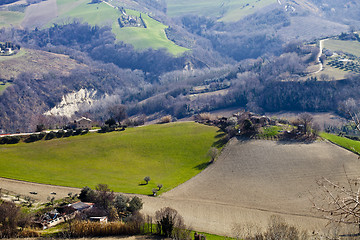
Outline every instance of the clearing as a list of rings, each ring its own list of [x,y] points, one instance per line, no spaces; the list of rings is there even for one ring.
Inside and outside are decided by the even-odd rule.
[[[114,191],[130,193],[151,194],[153,189],[159,184],[163,184],[161,192],[169,190],[190,179],[206,167],[209,160],[207,153],[211,146],[217,141],[218,128],[207,126],[191,122],[187,122],[132,128],[122,132],[115,132],[103,134],[93,133],[81,136],[30,143],[21,143],[13,145],[0,145],[0,177],[56,185],[78,187],[88,186],[93,188],[100,183],[106,183]],[[145,176],[150,176],[151,180],[148,185],[143,185]]]

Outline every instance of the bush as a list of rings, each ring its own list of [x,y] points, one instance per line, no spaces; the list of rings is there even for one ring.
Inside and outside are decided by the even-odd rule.
[[[0,144],[15,144],[19,142],[21,138],[18,136],[8,136],[4,137],[1,137],[0,140]]]
[[[65,131],[64,130],[60,130],[56,132],[56,136],[57,138],[61,138],[65,135]]]
[[[167,207],[166,207],[159,210],[155,213],[157,228],[158,234],[167,237],[178,239],[180,230],[185,229],[185,225],[183,221],[183,219],[178,212],[174,209]]]
[[[52,132],[47,133],[45,137],[45,140],[50,140],[56,137],[56,136],[55,132],[51,131]]]
[[[159,122],[159,124],[170,123],[172,120],[172,116],[170,115],[168,115],[163,117],[159,120],[158,124]]]
[[[141,210],[143,206],[142,200],[139,197],[135,196],[130,200],[129,205],[127,210],[132,213],[134,213]]]
[[[63,137],[69,137],[73,135],[73,130],[72,129],[68,129],[65,133]]]

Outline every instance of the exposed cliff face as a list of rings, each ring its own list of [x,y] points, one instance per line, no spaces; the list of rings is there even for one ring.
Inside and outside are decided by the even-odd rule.
[[[84,109],[84,108],[88,108],[96,102],[96,95],[97,91],[95,90],[80,89],[79,91],[71,93],[68,94],[63,96],[61,102],[55,106],[55,107],[44,113],[44,115],[53,116],[65,116],[69,118],[76,114],[75,113],[80,111]]]

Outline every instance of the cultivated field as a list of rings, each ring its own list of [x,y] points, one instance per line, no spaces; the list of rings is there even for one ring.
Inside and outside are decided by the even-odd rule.
[[[319,193],[315,181],[323,176],[342,183],[345,179],[343,166],[350,177],[358,176],[360,172],[357,156],[351,152],[327,142],[317,142],[312,144],[286,143],[261,140],[253,141],[245,141],[233,139],[226,147],[217,161],[192,179],[156,198],[146,196],[142,196],[144,203],[143,213],[152,215],[157,210],[165,206],[170,206],[178,210],[184,218],[187,225],[196,230],[222,235],[232,235],[234,226],[256,226],[263,228],[267,225],[269,217],[275,214],[284,217],[288,223],[310,231],[323,231],[327,222],[320,217],[312,208],[310,200]],[[17,192],[21,188],[23,192],[32,191],[39,191],[38,198],[42,192],[44,200],[51,191],[62,192],[76,192],[76,190],[53,186],[37,184],[29,184],[29,188],[20,187],[19,182],[11,183],[7,180],[0,180],[0,187]],[[173,177],[178,175],[172,173]]]
[[[335,181],[345,181],[343,166],[350,177],[358,176],[360,172],[357,156],[350,152],[327,142],[319,142],[311,144],[287,143],[268,141],[244,141],[233,139],[225,149],[217,162],[189,181],[166,193],[161,196],[158,203],[153,202],[154,208],[159,207],[155,204],[172,204],[184,216],[187,223],[196,229],[213,232],[223,235],[231,233],[233,225],[250,223],[263,227],[267,224],[268,218],[273,214],[278,214],[286,218],[289,223],[297,226],[302,229],[313,230],[321,230],[326,222],[316,217],[317,213],[313,211],[311,202],[312,194],[316,195],[318,191],[316,180],[322,177],[327,177]]]
[[[226,1],[218,0],[199,0],[195,1],[187,0],[166,0],[168,6],[168,10],[167,12],[169,16],[179,16],[188,14],[192,14],[205,16],[216,17],[220,19],[220,21],[231,22],[237,21],[247,15],[254,13],[260,9],[271,4],[276,4],[278,0],[230,0]]]
[[[94,133],[81,136],[30,143],[23,143],[12,145],[0,145],[0,177],[64,186],[79,187],[89,186],[93,188],[100,183],[106,183],[114,191],[130,193],[151,194],[153,189],[159,184],[164,184],[160,193],[167,191],[188,180],[205,168],[209,159],[207,153],[211,146],[217,141],[218,128],[188,122],[159,125],[154,125],[136,128],[130,128],[123,132],[115,132],[103,134]],[[141,185],[145,176],[150,176],[151,180],[148,185]]]

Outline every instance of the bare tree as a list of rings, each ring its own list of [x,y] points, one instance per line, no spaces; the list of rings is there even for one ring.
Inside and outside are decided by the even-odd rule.
[[[332,222],[348,224],[353,225],[357,225],[359,228],[359,234],[360,232],[360,178],[353,179],[349,178],[345,170],[347,182],[346,184],[336,183],[324,177],[316,182],[321,190],[321,197],[315,197],[316,201],[312,199],[314,208],[321,212],[325,218]]]
[[[208,152],[207,155],[211,158],[210,162],[213,163],[215,160],[217,156],[219,151],[218,150],[217,148],[213,147],[211,147]]]
[[[298,116],[299,125],[300,124],[304,126],[304,134],[306,134],[310,132],[311,130],[311,125],[313,120],[313,116],[311,114],[307,113],[303,113]]]
[[[343,104],[342,109],[354,122],[357,130],[360,131],[360,108],[357,103],[353,98],[348,98]]]

